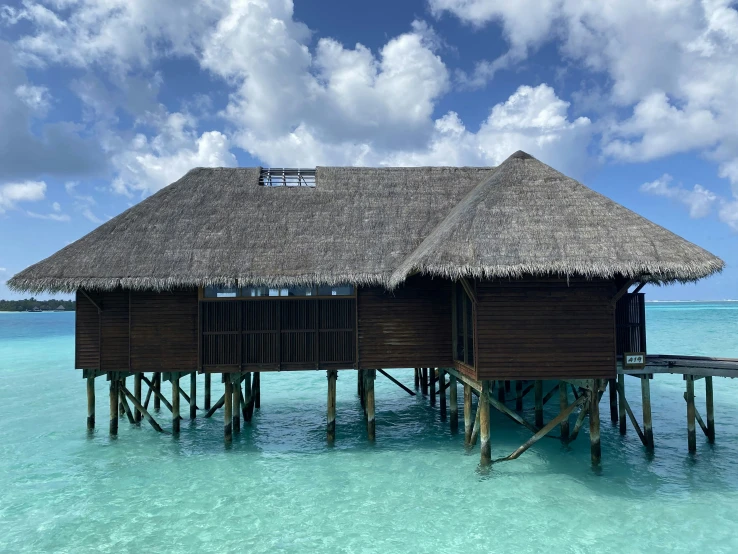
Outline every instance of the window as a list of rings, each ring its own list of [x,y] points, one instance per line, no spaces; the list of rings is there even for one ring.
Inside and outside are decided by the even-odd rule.
[[[333,285],[331,286],[321,286],[317,287],[311,286],[281,287],[282,288],[260,286],[242,287],[219,287],[215,286],[205,287],[203,294],[204,298],[238,298],[273,297],[303,297],[326,296],[350,296],[354,294],[354,289],[353,285]]]
[[[318,287],[318,296],[349,296],[353,294],[353,285],[336,285],[334,286],[322,286]]]
[[[238,289],[234,287],[205,287],[204,292],[204,298],[234,298],[238,296]]]
[[[287,168],[263,168],[260,173],[259,184],[268,187],[276,187],[280,186],[289,187],[315,187],[315,169]]]
[[[471,299],[460,282],[455,282],[453,290],[453,331],[454,359],[472,367],[474,367],[475,362],[474,357],[474,325],[475,321],[473,304]]]

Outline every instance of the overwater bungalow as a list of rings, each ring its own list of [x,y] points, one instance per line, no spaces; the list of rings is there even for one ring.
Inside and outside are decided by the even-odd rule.
[[[315,169],[198,168],[46,259],[13,276],[8,285],[20,291],[76,292],[76,365],[88,380],[89,426],[94,426],[94,378],[104,374],[110,382],[111,433],[116,433],[120,408],[135,422],[144,417],[161,430],[147,408],[152,395],[172,409],[172,432],[179,432],[180,396],[190,402],[190,416],[196,417],[196,375],[204,372],[207,416],[222,408],[226,442],[259,404],[260,376],[277,371],[325,371],[328,378],[328,439],[335,439],[335,392],[337,373],[353,371],[366,416],[368,439],[375,440],[374,378],[389,368],[414,369],[415,384],[440,404],[441,415],[448,416],[453,430],[458,426],[457,387],[462,386],[465,443],[480,441],[482,463],[491,462],[490,405],[531,429],[534,436],[508,459],[557,426],[570,441],[588,416],[593,463],[600,460],[598,400],[609,383],[612,397],[619,369],[644,367],[646,344],[643,285],[696,281],[723,269],[721,259],[520,151],[496,167],[319,167]],[[531,390],[535,398],[535,423],[521,417],[522,399]],[[220,402],[210,403],[211,374],[221,374],[224,388]],[[543,406],[554,395],[559,398],[560,414],[544,425]],[[161,391],[161,379],[172,381],[172,397],[166,400]],[[625,425],[625,398],[612,414]],[[190,376],[190,396],[179,385],[183,376]],[[544,395],[543,381],[558,382]],[[142,399],[142,382],[150,386],[146,400]],[[125,385],[127,377],[134,377],[133,393]],[[475,418],[471,396],[479,397]],[[568,418],[579,413],[570,432]]]

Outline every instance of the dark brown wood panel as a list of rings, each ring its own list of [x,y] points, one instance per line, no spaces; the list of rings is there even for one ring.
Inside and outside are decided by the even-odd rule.
[[[614,282],[578,280],[530,280],[477,282],[477,346],[478,358],[477,371],[479,379],[614,378],[616,374],[614,297],[616,290]]]
[[[316,369],[355,368],[355,297],[281,297],[250,299],[216,300],[208,299],[200,301],[202,344],[202,368],[206,371],[273,371],[303,369]]]
[[[105,371],[128,371],[129,367],[129,292],[122,290],[108,291],[99,295],[101,331],[100,347],[101,351],[101,369]]]
[[[451,282],[445,280],[417,276],[409,278],[404,285],[390,292],[380,287],[358,289],[359,363],[360,368],[444,367],[452,366],[451,322]]]
[[[81,292],[77,290],[76,297],[75,328],[75,367],[79,369],[87,369],[96,370],[100,369],[100,320],[97,307]],[[90,296],[97,302],[94,294]]]
[[[198,298],[197,289],[192,289],[164,292],[149,292],[131,291],[131,328],[130,337],[131,371],[195,371],[198,365]]]

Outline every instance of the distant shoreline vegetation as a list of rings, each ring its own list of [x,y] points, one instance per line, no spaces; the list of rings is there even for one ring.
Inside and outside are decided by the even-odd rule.
[[[38,300],[32,297],[30,299],[14,300],[0,300],[0,312],[37,311],[75,311],[75,301],[71,300],[60,300],[56,299]]]

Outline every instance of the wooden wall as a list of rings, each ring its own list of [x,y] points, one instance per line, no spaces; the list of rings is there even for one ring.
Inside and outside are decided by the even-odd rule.
[[[130,313],[131,320],[130,347],[131,371],[195,371],[198,367],[198,298],[197,289],[190,289],[167,292],[148,292],[132,291]]]
[[[417,276],[409,278],[404,285],[390,292],[380,287],[358,289],[359,368],[442,367],[450,367],[452,363],[451,326],[451,283],[445,280]]]
[[[101,308],[100,312],[82,292],[77,292],[76,331],[76,367],[80,369],[98,369],[106,371],[192,371],[197,369],[197,326],[198,298],[196,289],[160,293],[119,290],[86,294]]]
[[[614,282],[577,280],[551,280],[544,281],[519,280],[477,282],[477,373],[479,379],[614,378],[616,373],[614,305],[611,300],[617,292]]]
[[[122,290],[109,291],[99,295],[100,319],[101,341],[100,345],[101,365],[100,369],[107,371],[128,371],[129,349],[129,292]]]
[[[75,330],[75,367],[82,369],[100,369],[100,319],[97,307],[86,296],[77,290],[76,297]],[[88,293],[96,304],[100,300],[99,295]]]

